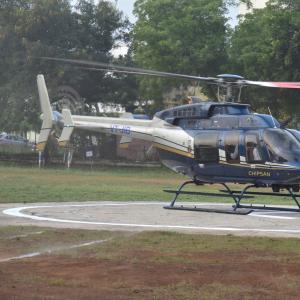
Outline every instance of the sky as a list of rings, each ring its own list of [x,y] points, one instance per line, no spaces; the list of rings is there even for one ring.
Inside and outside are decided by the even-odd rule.
[[[132,23],[135,22],[136,18],[132,15],[134,14],[132,13],[135,0],[109,0],[116,3],[118,8],[127,16]]]
[[[128,17],[130,22],[133,23],[137,20],[136,19],[133,14],[133,9],[135,0],[109,0],[112,2],[116,3],[117,6],[119,10],[121,10],[124,14],[124,15]],[[111,51],[113,55],[117,57],[120,55],[124,55],[127,53],[128,49],[125,45],[120,44],[119,46]]]

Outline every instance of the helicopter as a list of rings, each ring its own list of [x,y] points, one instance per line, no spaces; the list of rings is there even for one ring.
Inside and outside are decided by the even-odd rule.
[[[72,133],[76,129],[98,132],[121,136],[121,143],[129,143],[134,139],[150,141],[157,150],[162,164],[173,171],[187,176],[189,180],[182,183],[177,190],[164,190],[175,195],[170,204],[163,208],[169,209],[217,212],[235,214],[248,214],[255,209],[259,209],[300,212],[300,204],[298,200],[300,184],[300,132],[293,129],[287,129],[271,115],[255,113],[251,112],[249,104],[240,103],[241,91],[243,87],[252,85],[277,88],[300,89],[300,82],[275,82],[246,80],[242,76],[230,74],[222,74],[215,77],[203,77],[157,71],[132,67],[119,66],[111,64],[79,60],[43,57],[47,60],[78,65],[84,69],[100,71],[177,78],[200,81],[216,85],[218,89],[218,101],[204,101],[174,107],[157,112],[151,120],[134,119],[129,116],[118,118],[72,115],[69,109],[63,109],[62,114],[59,121],[63,124],[63,129],[58,141],[60,147],[68,147]],[[37,75],[37,82],[41,107],[43,115],[43,122],[37,146],[41,154],[45,149],[50,134],[57,119],[57,113],[52,111],[47,89],[43,75]],[[232,209],[226,210],[176,205],[177,197],[182,194],[229,197],[233,199]],[[289,196],[295,201],[297,208],[241,204],[241,200],[255,195]],[[219,184],[225,188],[218,193],[184,191],[183,188],[190,184],[201,186],[212,184]],[[245,185],[241,191],[232,190],[229,186],[230,182]],[[249,192],[250,188],[271,188],[271,192]],[[239,88],[238,101],[234,101],[233,94],[233,88]],[[225,98],[220,98],[220,90],[226,88]],[[283,189],[288,192],[280,193]]]

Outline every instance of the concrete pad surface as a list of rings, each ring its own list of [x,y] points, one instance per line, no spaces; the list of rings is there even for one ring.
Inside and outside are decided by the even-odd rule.
[[[247,215],[237,215],[202,212],[167,210],[162,207],[169,203],[159,202],[106,202],[101,202],[40,203],[26,204],[0,204],[0,226],[15,225],[30,225],[54,227],[111,230],[141,231],[146,230],[169,230],[187,233],[226,234],[260,236],[295,237],[300,238],[300,212],[280,212],[256,210]],[[209,208],[232,209],[230,204],[210,203],[183,203],[186,205]]]

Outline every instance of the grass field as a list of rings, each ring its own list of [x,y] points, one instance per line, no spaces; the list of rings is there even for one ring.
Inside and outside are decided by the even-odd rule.
[[[0,231],[0,299],[7,299],[173,299],[299,299],[300,265],[300,239],[282,239],[251,237],[192,235],[162,232],[127,233],[100,231],[42,228],[37,227],[1,227]],[[41,254],[31,258],[13,260],[4,262],[1,259],[39,251]],[[104,243],[75,248],[74,245],[97,240],[105,240]]]
[[[24,167],[2,164],[0,167],[0,179],[1,183],[0,194],[0,203],[7,203],[20,202],[24,203],[35,202],[70,201],[157,201],[161,200],[166,201],[170,201],[173,195],[165,193],[162,190],[166,188],[176,189],[180,183],[188,178],[174,173],[162,167],[161,168],[105,167],[93,170],[85,169],[39,169],[35,166]],[[179,198],[184,201],[207,201],[230,202],[231,199],[223,197],[210,198],[203,196],[189,196],[183,195]],[[257,198],[257,203],[294,204],[289,198],[278,198],[267,196],[262,198]],[[217,192],[220,186],[190,187],[187,190],[196,190]],[[233,189],[242,188],[234,185]]]

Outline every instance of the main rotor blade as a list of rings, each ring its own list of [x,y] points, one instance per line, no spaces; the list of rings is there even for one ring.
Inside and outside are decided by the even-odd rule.
[[[75,67],[83,70],[92,71],[109,72],[119,73],[126,74],[141,75],[154,76],[158,76],[155,74],[151,74],[143,72],[131,71],[118,70],[112,69],[101,68],[85,67]]]
[[[228,79],[212,77],[205,77],[189,75],[158,71],[133,67],[128,67],[107,63],[97,62],[84,60],[68,59],[49,57],[41,57],[41,59],[60,62],[67,63],[79,66],[83,69],[95,71],[102,71],[120,73],[129,74],[144,75],[162,77],[173,78],[177,78],[200,81],[204,81],[210,84],[215,84],[221,86],[234,86],[234,85],[242,87],[242,86],[253,85],[266,87],[279,88],[296,89],[300,89],[300,82],[285,82],[253,81],[236,78],[230,81]]]
[[[97,69],[100,71],[116,72],[142,75],[146,75],[162,77],[175,78],[179,78],[193,80],[212,82],[214,82],[219,79],[212,77],[204,77],[188,75],[174,73],[164,72],[146,69],[131,67],[120,66],[112,64],[82,60],[67,59],[47,57],[41,57],[41,59],[61,62],[79,65],[87,67],[87,66],[94,67],[94,70]]]
[[[125,74],[138,75],[155,76],[162,77],[162,76],[155,74],[147,73],[143,72],[131,71],[126,71],[110,69],[102,68],[83,67],[82,67],[76,67],[83,70],[91,71],[106,72],[111,72]],[[216,85],[219,83],[212,81],[208,81],[206,82],[210,85]],[[186,79],[185,77],[184,79]]]
[[[255,81],[243,80],[244,83],[248,85],[254,85],[268,87],[279,88],[296,89],[300,89],[300,82],[271,82],[259,81]]]

